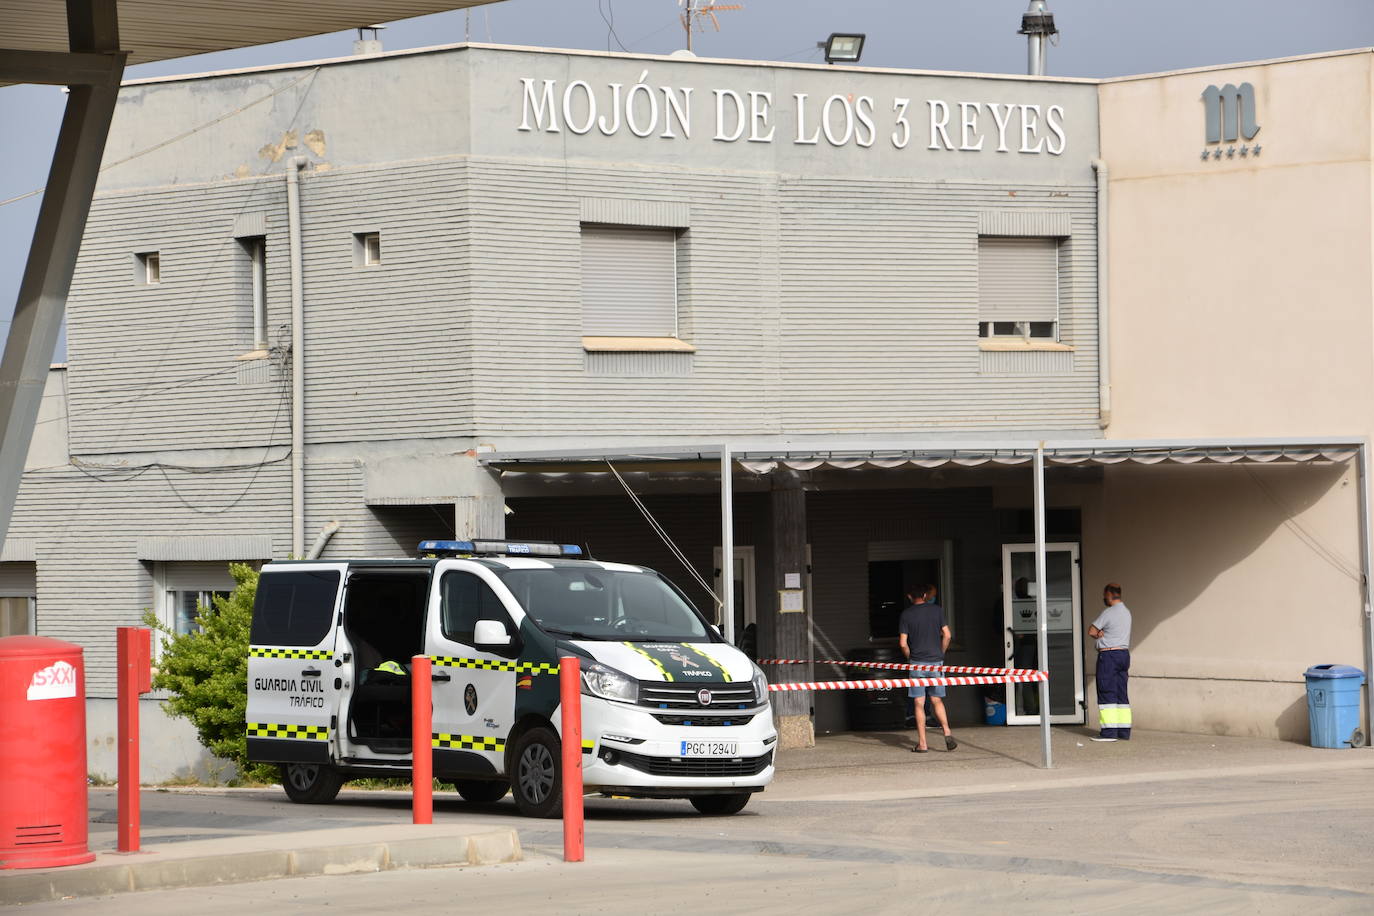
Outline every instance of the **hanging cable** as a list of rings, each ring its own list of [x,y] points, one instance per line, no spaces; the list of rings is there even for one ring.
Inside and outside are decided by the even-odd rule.
[[[663,527],[659,524],[645,505],[633,491],[609,459],[605,459],[607,466],[626,492],[632,502],[674,556],[718,606],[723,606],[723,600],[716,595],[715,591],[699,573],[686,556],[677,546]]]

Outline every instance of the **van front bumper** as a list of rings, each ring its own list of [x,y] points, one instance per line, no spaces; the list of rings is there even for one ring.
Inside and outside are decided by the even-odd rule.
[[[694,724],[665,724],[657,720],[652,709],[583,696],[584,749],[583,782],[590,789],[660,797],[677,797],[726,791],[759,791],[773,780],[777,734],[768,705],[752,710],[741,710],[731,718],[749,718],[744,724],[720,725],[724,717],[715,714],[692,720]],[[728,756],[683,756],[683,742],[734,742],[735,750]],[[703,726],[696,721],[712,722]]]

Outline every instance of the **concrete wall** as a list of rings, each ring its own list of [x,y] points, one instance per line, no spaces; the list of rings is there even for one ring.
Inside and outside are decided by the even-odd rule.
[[[193,726],[186,720],[167,716],[163,703],[153,699],[142,699],[139,706],[140,726],[140,780],[146,784],[197,781],[214,784],[232,779],[237,773],[236,767],[230,762],[214,756],[200,744]],[[95,779],[108,782],[116,779],[118,771],[117,744],[117,702],[113,699],[87,699],[86,707],[87,773]]]

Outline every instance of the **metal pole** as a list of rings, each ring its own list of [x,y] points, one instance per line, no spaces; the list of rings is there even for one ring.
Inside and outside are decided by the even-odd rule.
[[[721,507],[721,571],[720,575],[721,591],[720,599],[723,618],[723,635],[730,645],[736,645],[734,606],[734,556],[732,465],[732,455],[729,445],[721,445],[721,485],[720,489]]]
[[[303,271],[299,182],[299,172],[306,163],[305,157],[295,157],[288,163],[286,172],[288,205],[289,241],[291,277],[291,372],[292,376],[291,455],[291,557],[300,559],[304,552],[304,402],[305,398]]]
[[[566,862],[580,862],[584,860],[584,815],[583,798],[580,664],[577,658],[566,655],[559,660],[561,723],[562,812],[564,845],[564,858]]]
[[[1037,641],[1039,668],[1048,673],[1047,597],[1045,531],[1044,450],[1043,442],[1037,446],[1034,461],[1034,482],[1035,552],[1037,595]],[[1040,722],[1043,768],[1052,768],[1049,693],[1049,684],[1046,680],[1039,683],[1040,703]]]
[[[414,824],[433,824],[433,746],[431,661],[426,655],[412,656],[411,677],[412,792],[412,816]]]
[[[1374,566],[1374,546],[1372,542],[1369,467],[1369,443],[1367,439],[1358,449],[1356,461],[1358,482],[1360,553],[1361,575],[1360,579],[1362,612],[1366,636],[1365,653],[1365,713],[1364,728],[1367,746],[1374,746],[1374,692],[1371,688],[1371,683],[1374,679],[1374,620],[1371,616],[1371,570]]]
[[[122,853],[131,853],[140,851],[141,816],[140,799],[140,740],[139,695],[150,690],[151,668],[150,664],[151,630],[141,627],[118,627],[116,632],[117,652],[117,850]]]
[[[71,55],[51,54],[54,65],[30,74],[13,74],[21,81],[71,83],[62,121],[0,367],[0,545],[8,528],[57,339],[115,105],[126,54],[118,50],[117,10],[115,0],[69,0],[66,5]]]

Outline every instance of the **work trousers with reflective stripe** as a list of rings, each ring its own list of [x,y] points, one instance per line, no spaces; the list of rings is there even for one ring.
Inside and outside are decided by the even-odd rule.
[[[1096,668],[1096,687],[1101,737],[1129,740],[1131,731],[1132,719],[1128,695],[1128,676],[1130,664],[1130,650],[1120,649],[1098,652]]]

